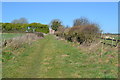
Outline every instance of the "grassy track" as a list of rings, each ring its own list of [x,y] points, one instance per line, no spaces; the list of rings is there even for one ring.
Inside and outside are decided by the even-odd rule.
[[[9,62],[3,63],[3,77],[8,78],[47,78],[77,78],[75,77],[84,78],[98,78],[100,77],[105,78],[103,77],[112,78],[117,77],[117,68],[114,63],[109,62],[107,63],[101,63],[102,59],[104,61],[106,57],[101,58],[97,55],[99,54],[88,54],[80,52],[77,48],[72,46],[68,43],[66,43],[62,41],[56,40],[54,36],[50,35],[46,36],[45,37],[45,38],[37,41],[32,44],[30,45],[32,46],[27,46],[24,52],[22,52],[20,56],[19,56],[13,60],[11,60],[7,61]],[[114,59],[114,62],[118,60],[116,59]]]

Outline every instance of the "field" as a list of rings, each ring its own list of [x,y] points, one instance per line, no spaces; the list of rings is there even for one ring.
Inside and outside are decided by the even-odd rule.
[[[2,36],[3,41],[4,39],[8,39],[20,36],[24,35],[24,33],[3,33]]]
[[[22,47],[14,51],[13,53],[19,55],[12,55],[15,56],[15,57],[5,62],[3,62],[3,77],[6,78],[116,78],[118,77],[117,72],[118,74],[118,54],[117,56],[118,51],[117,48],[112,48],[108,46],[105,46],[101,47],[102,45],[96,48],[99,48],[94,52],[90,51],[92,52],[82,50],[82,48],[77,44],[65,41],[66,40],[57,40],[55,36],[53,35],[47,35],[42,39],[40,39],[36,41],[29,45],[25,45]],[[5,34],[5,37],[6,39],[14,37],[21,35],[22,34]],[[9,52],[9,47],[6,49],[4,49],[5,52]],[[102,55],[100,54],[102,51]]]

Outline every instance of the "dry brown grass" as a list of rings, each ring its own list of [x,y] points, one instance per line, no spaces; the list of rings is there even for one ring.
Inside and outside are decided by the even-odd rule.
[[[116,47],[102,44],[100,41],[96,41],[98,42],[93,42],[90,46],[80,45],[78,48],[82,51],[88,53],[92,53],[103,54],[108,51],[110,51],[114,53],[116,53],[118,50],[118,46]]]
[[[17,37],[7,40],[7,45],[5,46],[9,47],[13,47],[11,48],[16,49],[20,47],[25,44],[25,43],[30,44],[34,41],[37,41],[35,40],[39,39],[43,37],[38,37],[37,35],[30,33],[26,33],[28,34],[18,37]]]

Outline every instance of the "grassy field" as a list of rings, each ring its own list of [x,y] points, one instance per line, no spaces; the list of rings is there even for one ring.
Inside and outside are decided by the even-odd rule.
[[[26,33],[2,33],[2,39],[8,39],[20,36],[24,35]]]
[[[40,39],[34,42],[30,45],[25,45],[24,48],[20,48],[19,50],[15,51],[15,54],[19,54],[20,55],[12,59],[7,61],[8,62],[3,62],[3,77],[6,78],[116,78],[117,76],[118,69],[117,67],[118,61],[116,51],[112,52],[112,51],[105,52],[100,58],[100,55],[96,53],[89,53],[89,54],[82,51],[71,43],[65,42],[67,41],[56,40],[55,36],[51,35],[47,35],[44,39]],[[113,57],[109,56],[112,55]]]

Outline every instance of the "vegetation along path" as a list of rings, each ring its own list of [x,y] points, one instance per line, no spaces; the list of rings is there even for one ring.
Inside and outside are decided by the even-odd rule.
[[[95,54],[89,54],[83,53],[75,47],[64,41],[56,40],[56,38],[52,35],[48,35],[43,39],[41,39],[34,42],[29,46],[26,47],[25,51],[22,52],[21,55],[14,59],[7,61],[9,62],[3,63],[3,77],[8,78],[77,78],[75,77],[83,78],[108,77],[116,77],[117,73],[116,72],[117,70],[118,69],[113,66],[109,66],[112,64],[109,64],[101,63],[100,57]]]

